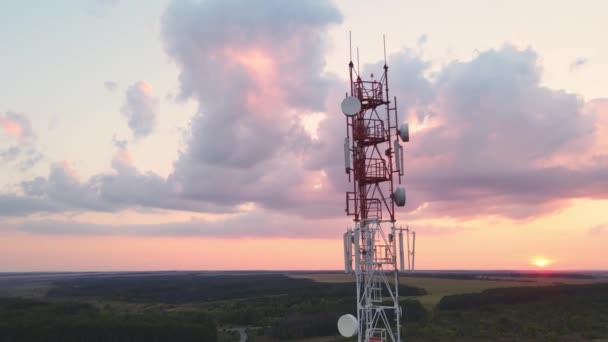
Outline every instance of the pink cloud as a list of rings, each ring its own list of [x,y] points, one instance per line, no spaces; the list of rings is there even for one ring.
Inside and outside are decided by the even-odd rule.
[[[23,172],[30,169],[43,159],[43,155],[35,146],[36,135],[28,118],[25,114],[10,111],[5,113],[0,112],[0,137],[4,136],[8,138],[12,145],[6,149],[0,149],[0,162],[9,163],[15,163],[19,170]]]
[[[138,81],[127,88],[125,96],[125,102],[122,108],[122,112],[125,117],[135,139],[144,138],[152,134],[156,126],[159,100],[154,96],[152,87],[147,81]]]
[[[12,112],[7,112],[5,113],[0,113],[0,127],[3,133],[8,137],[17,141],[22,144],[26,144],[32,142],[35,138],[34,132],[30,122],[26,115],[22,113]]]
[[[198,108],[192,119],[183,149],[178,151],[173,171],[167,178],[134,168],[127,144],[116,146],[112,158],[113,172],[98,174],[87,180],[77,180],[63,165],[53,165],[50,175],[21,184],[27,196],[53,204],[57,211],[84,210],[113,211],[136,207],[158,208],[205,212],[238,212],[238,207],[250,203],[272,216],[293,215],[312,223],[311,234],[322,235],[324,228],[313,223],[326,219],[342,219],[348,225],[349,219],[343,215],[344,193],[349,188],[343,166],[344,119],[338,105],[348,87],[347,81],[325,74],[324,67],[328,28],[342,20],[339,12],[329,3],[295,2],[266,2],[243,8],[243,4],[230,1],[176,2],[169,6],[162,19],[162,37],[167,53],[179,69],[180,98],[196,100]],[[564,162],[564,156],[583,156],[596,144],[604,126],[597,113],[588,114],[581,96],[542,86],[539,58],[534,50],[505,47],[480,52],[470,61],[453,61],[441,68],[433,79],[426,78],[432,63],[406,49],[389,57],[391,93],[397,95],[401,118],[412,122],[412,140],[405,148],[405,186],[408,191],[408,206],[399,215],[415,219],[447,216],[461,219],[492,216],[527,219],[555,211],[574,198],[608,198],[608,178],[601,160],[606,153],[600,149],[583,164]],[[147,109],[152,90],[147,83],[132,84],[127,91],[130,124],[147,132],[152,115],[137,116],[137,109]],[[317,138],[311,139],[300,119],[317,111],[328,114],[319,122]],[[364,66],[364,76],[382,70],[382,62]],[[234,13],[256,10],[257,15],[244,18]],[[298,13],[293,18],[275,13]],[[255,231],[264,232],[263,225],[257,225]]]

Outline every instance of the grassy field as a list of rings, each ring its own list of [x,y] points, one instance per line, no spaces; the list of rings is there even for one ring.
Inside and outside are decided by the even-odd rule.
[[[587,279],[567,278],[533,278],[535,277],[513,278],[504,277],[497,279],[459,279],[428,277],[418,277],[400,276],[400,284],[423,288],[430,294],[416,297],[428,310],[434,308],[443,297],[449,295],[468,293],[478,293],[484,290],[494,288],[534,286],[546,286],[560,284],[586,284],[598,282],[606,282],[608,279],[601,279],[591,278]],[[322,273],[320,274],[293,274],[289,277],[311,279],[320,282],[336,283],[337,282],[355,282],[353,275],[333,273]],[[402,299],[408,298],[402,296]]]

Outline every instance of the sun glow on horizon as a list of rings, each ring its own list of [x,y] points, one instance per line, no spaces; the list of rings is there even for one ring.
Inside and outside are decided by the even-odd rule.
[[[549,259],[540,257],[537,257],[532,260],[531,264],[539,268],[545,268],[553,264],[553,261]]]

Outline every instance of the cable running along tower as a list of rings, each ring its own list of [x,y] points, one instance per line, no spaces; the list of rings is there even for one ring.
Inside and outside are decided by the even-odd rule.
[[[372,73],[367,79],[359,73],[357,49],[357,69],[351,59],[349,64],[350,90],[342,102],[341,108],[346,117],[347,135],[344,142],[345,170],[354,187],[346,193],[346,214],[354,217],[355,226],[344,233],[345,271],[356,275],[357,297],[357,316],[345,315],[338,320],[338,329],[344,337],[358,335],[358,342],[400,342],[400,319],[402,314],[399,302],[397,253],[399,249],[401,270],[404,270],[403,249],[403,231],[406,231],[409,242],[409,229],[396,228],[395,208],[406,205],[405,188],[395,186],[395,181],[399,184],[404,173],[403,162],[403,148],[400,142],[409,142],[409,131],[407,123],[399,126],[396,97],[389,98],[388,71],[385,48],[385,62],[379,80]],[[413,268],[409,261],[410,254],[408,241],[408,271]],[[399,233],[399,247],[396,237]]]

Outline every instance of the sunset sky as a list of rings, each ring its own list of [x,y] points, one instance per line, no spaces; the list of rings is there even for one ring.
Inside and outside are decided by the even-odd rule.
[[[407,206],[398,210],[398,224],[417,230],[416,261],[417,269],[608,269],[608,46],[605,42],[608,5],[605,1],[378,1],[88,0],[26,1],[8,0],[0,11],[0,271],[41,271],[199,269],[340,269],[342,265],[342,232],[353,223],[344,213],[344,192],[349,188],[343,165],[344,116],[338,107],[348,88],[349,30],[360,53],[362,74],[381,73],[383,55],[382,34],[386,35],[391,94],[397,95],[401,120],[410,124],[411,140],[405,147]]]

